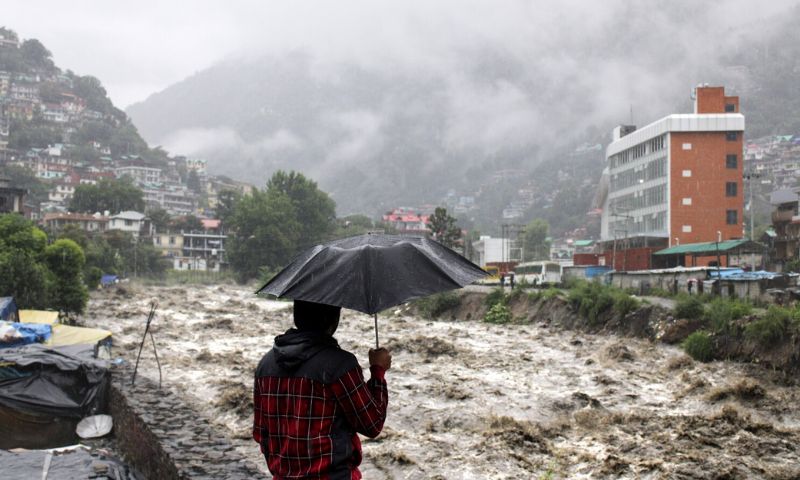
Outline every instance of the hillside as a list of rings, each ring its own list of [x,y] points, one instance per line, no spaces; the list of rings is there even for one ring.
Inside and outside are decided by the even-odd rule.
[[[166,159],[165,152],[150,149],[124,112],[114,106],[99,80],[91,76],[80,76],[69,70],[64,71],[54,64],[50,51],[36,39],[20,40],[14,31],[2,27],[0,34],[2,41],[0,45],[0,121],[3,125],[0,141],[5,157],[23,154],[32,148],[46,148],[61,144],[69,144],[70,155],[77,161],[94,162],[107,155],[117,157],[125,155],[141,157],[146,163],[163,163]]]
[[[340,214],[362,212],[374,215],[397,205],[439,203],[449,198],[471,197],[477,200],[492,173],[505,169],[515,170],[516,181],[497,188],[515,188],[518,183],[558,195],[558,184],[543,182],[537,164],[564,165],[566,154],[584,143],[607,142],[607,133],[615,124],[631,120],[641,125],[666,114],[690,110],[689,90],[700,81],[725,85],[731,93],[741,95],[750,136],[800,131],[800,119],[792,113],[798,100],[797,33],[793,25],[800,17],[798,10],[721,35],[707,29],[709,13],[694,2],[677,2],[676,7],[658,14],[655,23],[650,9],[626,3],[625,25],[610,19],[588,34],[585,42],[558,39],[531,46],[527,56],[490,42],[462,48],[448,59],[447,68],[372,67],[356,61],[326,61],[304,51],[283,55],[251,56],[219,63],[127,109],[147,140],[178,152],[208,157],[209,170],[260,183],[278,168],[297,168],[313,176],[336,199]],[[495,199],[488,210],[475,219],[480,223],[493,223],[514,200]],[[590,195],[564,196],[568,202],[581,201],[573,210],[587,211]],[[664,42],[679,26],[692,40]],[[594,164],[594,179],[599,175],[601,163]],[[495,191],[494,197],[514,196]]]
[[[58,68],[46,47],[35,39],[20,40],[15,32],[6,28],[0,28],[0,176],[8,178],[14,185],[28,190],[25,208],[27,214],[42,216],[66,211],[78,186],[97,183],[105,179],[127,176],[143,193],[148,209],[162,208],[172,215],[184,215],[201,211],[212,216],[216,195],[220,190],[246,188],[241,183],[206,175],[204,161],[170,156],[162,149],[149,147],[125,113],[113,105],[99,79]]]

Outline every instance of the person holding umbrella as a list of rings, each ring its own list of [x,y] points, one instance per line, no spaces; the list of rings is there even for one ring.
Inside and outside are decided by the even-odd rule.
[[[354,355],[340,348],[333,335],[338,326],[341,307],[294,300],[294,328],[276,338],[273,348],[263,357],[256,371],[254,391],[254,419],[253,438],[260,446],[274,479],[315,478],[344,479],[360,479],[359,465],[362,457],[359,433],[374,439],[381,431],[386,417],[388,401],[387,386],[384,376],[391,366],[391,355],[386,348],[369,349],[371,379],[365,382],[359,363]]]
[[[410,300],[465,286],[485,276],[486,272],[443,245],[424,237],[408,237],[393,235],[367,234],[328,242],[303,251],[256,293],[293,299],[295,328],[276,338],[274,346],[261,361],[255,375],[253,437],[259,444],[275,479],[325,478],[334,479],[360,479],[361,447],[357,432],[373,438],[379,434],[386,418],[388,395],[384,374],[391,366],[391,353],[379,346],[377,313]],[[355,356],[339,348],[333,335],[338,325],[341,307],[374,315],[376,348],[369,351],[371,378],[365,381]]]

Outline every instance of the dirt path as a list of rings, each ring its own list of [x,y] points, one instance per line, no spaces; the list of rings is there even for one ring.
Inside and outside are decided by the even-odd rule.
[[[795,478],[800,475],[800,415],[794,407],[800,399],[800,387],[777,384],[768,372],[757,367],[723,362],[696,364],[675,348],[639,340],[548,329],[537,324],[497,326],[474,322],[436,322],[397,313],[381,317],[381,337],[394,354],[393,368],[389,373],[390,411],[384,432],[376,441],[365,441],[365,479],[640,478]],[[239,449],[264,468],[256,445],[249,439],[252,372],[275,335],[292,326],[287,304],[258,299],[249,290],[233,286],[158,288],[129,287],[123,296],[112,291],[93,294],[85,324],[112,329],[118,352],[131,359],[144,323],[150,298],[158,298],[161,305],[154,326],[168,386],[196,399],[197,405],[237,439]],[[347,311],[336,334],[342,346],[366,362],[366,352],[375,338],[370,317]],[[154,375],[152,358],[145,358],[145,375]]]

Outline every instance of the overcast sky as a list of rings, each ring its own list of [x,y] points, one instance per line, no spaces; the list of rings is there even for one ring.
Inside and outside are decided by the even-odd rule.
[[[55,61],[60,67],[100,78],[117,106],[124,108],[228,56],[255,53],[275,53],[303,49],[329,59],[345,58],[368,64],[387,62],[412,65],[416,68],[448,68],[442,52],[479,43],[508,45],[510,53],[523,55],[534,41],[543,44],[569,36],[581,36],[608,15],[619,14],[620,9],[607,6],[625,4],[627,0],[589,1],[566,0],[552,1],[500,1],[440,0],[383,2],[379,1],[287,1],[205,0],[177,1],[138,0],[134,2],[98,0],[3,0],[2,23],[18,32],[22,38],[38,38],[53,52]],[[727,27],[775,13],[796,1],[787,0],[764,2],[741,0],[716,1],[724,18],[719,27]],[[652,1],[652,7],[668,8],[669,2]],[[642,1],[629,2],[641,7]]]

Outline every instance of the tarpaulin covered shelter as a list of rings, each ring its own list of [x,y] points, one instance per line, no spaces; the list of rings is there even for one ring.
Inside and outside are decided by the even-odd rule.
[[[49,448],[77,443],[75,428],[82,417],[104,412],[107,407],[107,393],[109,378],[106,361],[98,359],[99,347],[111,344],[111,331],[58,324],[58,311],[21,310],[19,314],[24,326],[45,329],[52,333],[43,342],[24,346],[0,349],[0,448]]]
[[[0,348],[6,348],[36,343],[42,343],[50,339],[52,335],[52,326],[44,324],[10,322],[0,321]]]
[[[43,324],[50,325],[52,330],[52,334],[49,339],[44,342],[46,345],[53,346],[85,344],[90,345],[111,345],[112,333],[107,330],[82,327],[69,326],[58,323],[58,312],[33,310],[20,310],[19,314],[21,322],[32,324]]]
[[[16,348],[0,349],[0,448],[48,448],[76,443],[75,427],[82,417],[104,412],[107,407],[109,376],[106,361],[95,359],[95,345],[85,344],[55,346],[34,344]]]
[[[14,322],[18,320],[18,309],[13,297],[0,297],[0,320]]]

